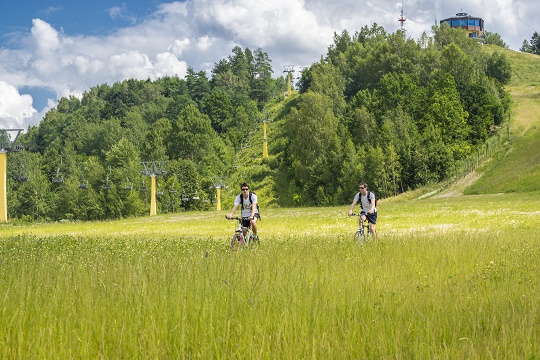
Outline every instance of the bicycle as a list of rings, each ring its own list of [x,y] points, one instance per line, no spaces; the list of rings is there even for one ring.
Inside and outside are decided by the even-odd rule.
[[[367,220],[367,216],[364,221],[360,226],[358,230],[355,232],[354,237],[354,241],[359,244],[363,245],[367,235],[367,237],[371,236],[371,232],[368,219]],[[352,213],[351,217],[352,216],[356,216],[360,217],[363,213],[365,216],[365,212],[361,212],[360,214]],[[365,228],[366,230],[363,229]]]
[[[226,219],[231,220],[238,220],[238,227],[235,232],[231,240],[231,249],[235,249],[235,246],[242,247],[254,244],[259,244],[259,240],[258,236],[252,233],[250,227],[246,227],[242,226],[242,221],[250,219],[247,217],[233,217],[229,219],[226,215]],[[244,233],[245,230],[245,235]]]

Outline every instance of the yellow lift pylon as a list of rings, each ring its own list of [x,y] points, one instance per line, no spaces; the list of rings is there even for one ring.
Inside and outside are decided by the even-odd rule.
[[[17,145],[17,139],[20,133],[24,129],[1,129],[0,132],[0,222],[7,222],[8,218],[7,201],[7,153],[21,150],[23,146]],[[12,141],[9,132],[17,132]]]
[[[164,169],[166,162],[164,161],[150,161],[148,162],[142,162],[143,168],[145,169],[141,170],[141,174],[146,176],[150,176],[151,180],[151,193],[150,212],[150,216],[153,216],[157,214],[156,193],[156,176],[164,175],[167,173]]]
[[[288,90],[288,97],[292,96],[291,95],[291,80],[292,74],[294,71],[294,65],[286,65],[285,64],[283,73],[287,72],[288,74],[287,78]]]

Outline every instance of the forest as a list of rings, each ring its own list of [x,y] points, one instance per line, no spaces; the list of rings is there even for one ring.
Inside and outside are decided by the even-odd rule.
[[[491,137],[497,134],[510,115],[510,96],[503,86],[510,81],[511,67],[504,55],[496,51],[490,55],[474,40],[467,38],[462,30],[433,26],[431,35],[412,40],[401,30],[391,33],[374,23],[351,35],[346,31],[335,35],[326,55],[303,70],[299,79],[293,79],[294,92],[288,97],[287,75],[275,76],[279,72],[263,49],[234,48],[229,56],[215,64],[210,73],[189,68],[185,78],[165,77],[154,80],[129,79],[112,84],[99,84],[78,97],[62,98],[37,126],[29,127],[18,139],[24,150],[8,153],[8,212],[10,218],[19,221],[103,220],[148,215],[150,177],[142,173],[147,163],[160,164],[157,180],[157,204],[159,213],[215,208],[216,185],[222,188],[222,200],[228,207],[242,182],[248,182],[259,197],[263,213],[265,206],[323,206],[350,203],[359,180],[367,182],[380,199],[445,179]],[[263,125],[268,129],[268,158],[262,157]]]

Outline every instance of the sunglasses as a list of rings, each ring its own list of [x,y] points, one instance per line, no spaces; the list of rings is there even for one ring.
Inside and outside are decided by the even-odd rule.
[[[250,189],[248,188],[243,188],[240,190],[244,191],[248,191]]]
[[[359,187],[360,191],[362,189],[365,189],[365,187]]]

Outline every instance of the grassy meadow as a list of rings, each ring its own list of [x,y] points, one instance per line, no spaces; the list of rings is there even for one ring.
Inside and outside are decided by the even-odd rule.
[[[540,202],[539,113],[540,57],[503,50],[512,59],[514,80],[509,86],[515,107],[511,122],[511,143],[470,175],[449,186],[435,185],[379,201],[378,239],[359,246],[352,241],[357,219],[347,217],[348,204],[339,207],[287,209],[263,208],[260,226],[261,245],[231,253],[228,245],[237,223],[224,220],[225,212],[191,212],[106,222],[24,223],[0,223],[0,359],[467,359],[540,359],[540,241]]]
[[[539,224],[540,194],[528,194],[433,197],[420,200],[401,198],[379,201],[379,238],[360,246],[351,241],[357,221],[346,216],[348,205],[332,208],[264,209],[260,230],[262,242],[258,247],[232,252],[227,248],[235,223],[224,219],[225,212],[187,213],[108,222],[19,225],[1,224],[0,257],[0,357],[6,359],[99,358],[160,359],[175,358],[290,358],[536,358],[540,356],[540,313]]]

